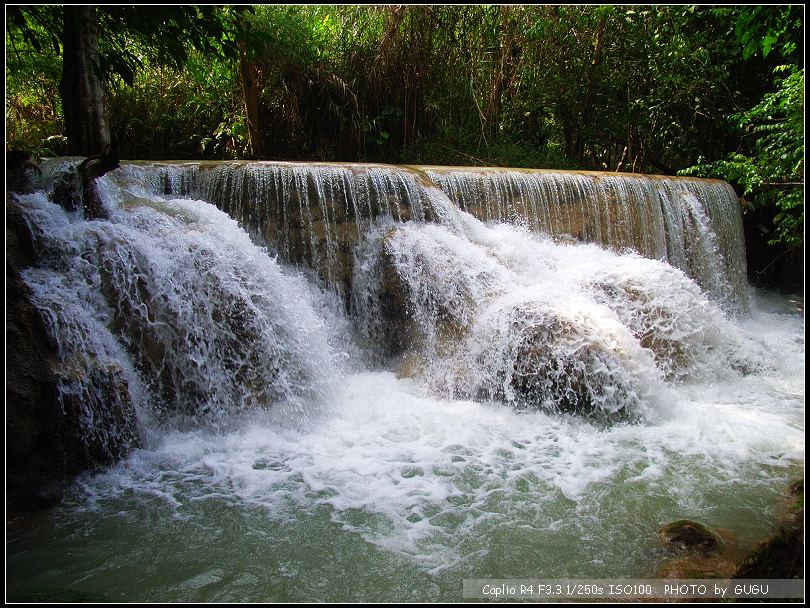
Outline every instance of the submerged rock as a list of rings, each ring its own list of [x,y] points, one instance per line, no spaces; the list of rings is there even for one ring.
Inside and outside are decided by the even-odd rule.
[[[688,551],[715,552],[724,544],[723,539],[715,532],[700,523],[684,519],[675,521],[664,526],[659,533],[666,542]]]
[[[729,530],[722,530],[722,535],[695,522],[684,520],[675,521],[661,529],[661,536],[678,549],[677,554],[665,560],[655,572],[654,577],[670,579],[781,579],[804,578],[804,536],[803,479],[790,484],[788,489],[791,496],[781,509],[788,509],[777,518],[776,531],[753,547],[749,542],[741,543]]]

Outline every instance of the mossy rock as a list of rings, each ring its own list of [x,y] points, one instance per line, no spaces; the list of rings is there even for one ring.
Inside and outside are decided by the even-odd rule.
[[[670,523],[661,528],[659,532],[660,536],[668,543],[689,551],[717,552],[724,543],[722,537],[702,524],[690,520],[682,519]]]

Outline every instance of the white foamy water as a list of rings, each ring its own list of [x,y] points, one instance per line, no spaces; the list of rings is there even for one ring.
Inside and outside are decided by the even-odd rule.
[[[620,255],[591,244],[559,244],[548,238],[508,224],[487,225],[453,208],[440,191],[434,198],[432,208],[444,209],[452,219],[439,225],[385,223],[366,233],[365,259],[379,260],[360,266],[355,286],[358,315],[371,342],[386,331],[379,325],[392,298],[390,282],[384,278],[393,272],[399,278],[392,297],[406,301],[397,314],[413,320],[395,337],[407,348],[421,352],[417,374],[438,392],[447,396],[505,401],[514,405],[603,416],[620,413],[639,415],[660,397],[665,380],[680,382],[721,378],[738,371],[751,372],[767,365],[767,356],[737,328],[718,304],[709,300],[694,281],[673,266],[632,253]]]
[[[75,554],[78,547],[94,556],[93,563],[72,560],[50,572],[53,579],[114,597],[240,600],[394,598],[408,588],[406,596],[415,600],[459,598],[462,577],[649,576],[663,554],[655,533],[662,524],[685,515],[727,530],[750,542],[769,530],[772,506],[781,485],[804,459],[803,383],[798,375],[774,373],[721,384],[686,385],[670,391],[667,410],[643,422],[601,428],[574,416],[515,411],[502,405],[437,399],[418,384],[381,371],[349,374],[332,392],[329,408],[313,423],[299,429],[256,416],[223,433],[205,429],[165,433],[155,446],[141,450],[108,471],[83,478],[59,514],[46,547],[47,555]],[[801,329],[797,319],[758,317],[757,322],[773,329]],[[50,559],[35,551],[20,559],[36,559],[38,564]],[[796,342],[790,354],[799,361],[804,348]],[[31,583],[49,579],[36,570]],[[139,581],[150,572],[146,589]]]
[[[562,244],[511,225],[486,225],[454,209],[444,195],[430,187],[420,193],[441,223],[371,221],[355,252],[354,292],[348,317],[334,294],[314,278],[273,258],[232,220],[206,203],[164,195],[126,179],[104,179],[111,220],[88,222],[65,214],[38,194],[21,199],[47,256],[26,279],[47,311],[65,359],[84,366],[80,353],[87,349],[118,365],[128,381],[146,443],[119,464],[81,476],[64,504],[45,515],[10,521],[7,540],[8,570],[14,597],[31,597],[44,590],[110,601],[394,601],[459,600],[463,578],[649,577],[665,554],[656,535],[661,525],[682,517],[697,519],[750,543],[769,531],[778,494],[804,461],[804,322],[782,299],[753,294],[750,315],[734,319],[679,269],[632,253],[618,254],[589,244]],[[393,329],[378,297],[398,288],[403,324]],[[568,414],[564,401],[581,405]]]
[[[652,176],[603,173],[505,170],[424,167],[425,172],[458,206],[482,220],[519,223],[541,232],[572,237],[586,242],[594,242],[619,250],[631,248],[650,258],[663,260],[687,273],[727,308],[744,310],[746,306],[744,247],[741,212],[734,190],[725,182]]]

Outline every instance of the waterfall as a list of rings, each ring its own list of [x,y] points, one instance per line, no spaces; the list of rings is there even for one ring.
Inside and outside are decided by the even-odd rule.
[[[772,508],[788,477],[802,471],[804,454],[804,320],[785,303],[745,291],[739,210],[728,186],[720,182],[616,175],[295,163],[128,163],[96,181],[106,218],[90,220],[53,202],[50,190],[73,161],[59,161],[43,169],[42,190],[7,199],[11,310],[6,323],[14,375],[7,380],[8,490],[17,496],[52,479],[71,481],[60,505],[11,531],[7,548],[13,598],[45,588],[86,590],[123,601],[204,601],[456,599],[461,579],[476,571],[498,578],[648,578],[661,553],[656,531],[665,522],[691,516],[753,544],[770,529]],[[21,311],[40,318],[39,333],[20,321]],[[40,367],[23,368],[32,349],[40,353]]]
[[[130,393],[118,407],[131,429],[134,402],[148,402],[149,415],[209,418],[277,403],[295,403],[299,411],[323,393],[336,357],[322,334],[341,323],[319,317],[310,295],[318,290],[300,274],[284,271],[265,249],[286,262],[312,269],[342,299],[368,358],[380,365],[398,361],[403,374],[418,377],[440,395],[597,416],[640,415],[662,383],[756,368],[758,363],[736,355],[741,350],[723,310],[737,312],[746,302],[738,273],[744,262],[739,251],[739,213],[725,183],[637,176],[349,165],[238,162],[234,163],[129,163],[98,182],[110,222],[74,219],[40,195],[24,198],[41,255],[40,265],[25,275],[63,361],[93,360],[80,382],[63,380],[60,395],[91,394],[87,383],[97,376],[120,378]],[[80,399],[83,419],[109,426],[98,397]],[[123,362],[98,368],[95,360]],[[216,203],[216,208],[187,198]]]
[[[355,278],[355,310],[368,342],[385,345],[388,357],[399,358],[400,375],[420,377],[438,393],[447,397],[506,402],[518,408],[531,407],[590,415],[639,415],[665,381],[679,381],[724,377],[731,369],[748,374],[761,366],[753,347],[740,338],[720,306],[705,295],[696,283],[675,267],[631,253],[618,254],[593,245],[554,242],[551,238],[505,224],[489,226],[461,211],[452,225],[380,222],[365,234],[360,251],[366,262],[358,268]]]
[[[272,243],[286,260],[309,263],[327,281],[348,290],[353,264],[351,249],[370,222],[381,216],[399,221],[416,220],[453,221],[424,197],[430,186],[438,186],[458,208],[485,222],[513,222],[555,237],[595,243],[619,251],[633,250],[643,256],[664,261],[684,271],[730,312],[743,312],[748,304],[741,211],[734,191],[727,183],[714,180],[634,175],[428,167],[278,163],[223,163],[143,164],[138,167],[143,179],[149,179],[156,191],[191,196],[214,203],[268,243]]]
[[[81,422],[79,433],[94,450],[122,451],[97,437],[115,433],[116,441],[134,445],[133,421],[170,420],[173,425],[216,424],[225,414],[283,405],[289,413],[303,413],[323,396],[341,356],[329,343],[331,333],[339,330],[340,322],[329,320],[326,298],[302,276],[286,271],[260,247],[255,246],[234,221],[211,205],[189,200],[154,197],[140,185],[117,177],[99,181],[102,195],[111,213],[110,220],[86,221],[48,201],[42,193],[18,197],[39,254],[36,266],[22,272],[36,307],[41,310],[60,362],[57,374],[63,413],[69,406]]]
[[[465,170],[428,167],[424,171],[462,209],[482,220],[519,223],[546,234],[571,237],[579,241],[598,243],[619,251],[631,249],[646,257],[667,262],[685,272],[713,297],[735,311],[745,310],[747,294],[745,260],[741,210],[735,193],[727,183],[718,181],[652,176],[601,173],[500,170]]]
[[[352,273],[352,248],[371,219],[381,216],[401,221],[425,219],[417,181],[411,173],[384,166],[275,163],[186,163],[178,165],[129,165],[123,169],[150,183],[155,192],[192,197],[211,202],[240,222],[255,237],[268,244],[287,261],[309,264],[327,282],[345,293]]]

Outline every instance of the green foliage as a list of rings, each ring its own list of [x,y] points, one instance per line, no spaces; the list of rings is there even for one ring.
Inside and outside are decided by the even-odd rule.
[[[741,147],[720,160],[707,163],[701,158],[697,164],[682,171],[683,175],[698,175],[721,178],[737,184],[752,206],[760,210],[773,209],[774,232],[768,243],[775,246],[795,247],[803,243],[804,212],[803,207],[804,146],[804,70],[791,63],[774,66],[774,90],[768,91],[749,110],[731,114],[727,119],[741,134]],[[799,6],[751,6],[734,9],[716,9],[717,14],[733,16],[735,23],[735,35],[744,60],[752,60],[761,55],[764,60],[777,48],[783,61],[796,55],[803,25],[803,12]]]
[[[62,67],[58,39],[51,39],[46,25],[54,15],[54,7],[36,7],[29,13],[22,12],[15,7],[9,7],[7,16],[10,23],[14,23],[15,27],[6,30],[6,139],[7,147],[28,150],[40,155],[54,155],[55,151],[50,149],[44,140],[63,132],[61,103],[58,94],[58,85]]]
[[[226,59],[212,59],[199,52],[190,50],[183,70],[145,62],[144,68],[136,74],[133,87],[116,87],[110,91],[109,104],[118,109],[111,117],[111,132],[114,140],[118,141],[124,156],[130,158],[166,159],[173,158],[240,158],[245,154],[247,139],[237,77]]]
[[[99,58],[96,68],[108,87],[114,138],[122,144],[125,154],[160,158],[171,148],[177,153],[196,156],[206,152],[198,140],[212,134],[218,135],[218,155],[239,155],[237,119],[217,132],[210,125],[229,121],[234,110],[221,111],[229,96],[222,97],[222,87],[202,92],[200,85],[222,80],[216,69],[208,70],[235,55],[233,11],[207,6],[156,6],[152,7],[108,5],[97,7]],[[7,145],[24,148],[37,154],[52,155],[56,151],[42,143],[63,132],[61,101],[58,96],[61,68],[63,8],[59,6],[9,6],[6,33],[7,49]],[[207,63],[203,70],[195,69],[195,64]],[[202,122],[203,134],[187,132],[197,130]],[[192,100],[195,92],[203,94]]]
[[[61,50],[61,38],[60,25],[62,16],[60,7],[50,6],[8,6],[6,26],[7,36],[7,42],[17,55],[19,44],[38,53],[42,52],[59,54]]]
[[[192,49],[214,57],[235,51],[227,36],[229,24],[213,7],[199,6],[154,6],[146,10],[140,6],[111,5],[98,8],[99,32],[100,69],[104,78],[111,82],[119,79],[129,86],[133,86],[136,72],[144,68],[147,62],[153,65],[170,66],[176,69],[182,69]]]
[[[736,18],[735,29],[737,38],[743,49],[743,58],[748,59],[761,52],[763,57],[767,57],[775,47],[783,57],[789,57],[798,51],[797,38],[801,36],[803,25],[803,10],[800,5],[788,6],[772,6],[749,6],[740,8]]]
[[[753,144],[768,124],[754,115],[746,128],[728,117],[757,104],[770,87],[775,59],[796,56],[802,12],[795,7],[611,6],[495,6],[481,5],[385,6],[273,5],[225,7],[118,7],[98,7],[102,70],[106,75],[113,134],[129,157],[241,158],[252,150],[239,69],[248,66],[256,83],[259,148],[273,158],[512,165],[670,173],[706,158],[705,165],[725,158],[733,150],[753,158]],[[34,142],[37,138],[59,133],[59,103],[46,97],[58,81],[60,7],[12,7],[6,37],[19,52],[7,68],[11,103],[6,120],[20,141]],[[765,147],[782,145],[765,138]],[[735,164],[741,173],[752,168]]]
[[[804,212],[803,205],[804,151],[804,71],[791,64],[776,67],[775,91],[767,93],[760,102],[747,111],[729,117],[745,134],[750,152],[734,152],[725,159],[711,163],[700,163],[681,172],[685,175],[698,175],[721,178],[739,185],[743,193],[757,208],[772,207],[777,210],[774,217],[775,233],[769,242],[773,245],[795,246],[803,243]]]
[[[103,5],[96,8],[99,43],[99,70],[103,78],[109,81],[119,78],[129,85],[133,85],[135,72],[144,67],[144,60],[148,58],[152,63],[182,68],[191,48],[209,55],[234,53],[234,46],[227,36],[230,27],[229,14],[210,6],[152,6],[147,9],[141,6]],[[12,45],[21,44],[36,52],[42,52],[47,48],[60,55],[62,48],[62,35],[63,9],[59,6],[13,6],[8,8],[7,39]]]
[[[256,60],[270,60],[289,68],[293,66],[312,66],[316,61],[321,47],[326,40],[324,25],[313,21],[308,7],[296,6],[277,6],[264,5],[256,7],[252,13],[243,12],[239,18],[237,36],[244,40],[251,57]]]

